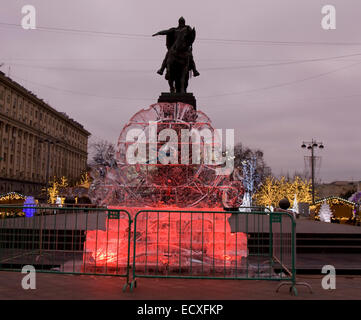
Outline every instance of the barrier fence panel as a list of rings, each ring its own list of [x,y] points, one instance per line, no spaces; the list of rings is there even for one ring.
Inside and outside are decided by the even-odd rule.
[[[123,292],[129,284],[132,291],[136,284],[136,279],[142,277],[165,278],[226,279],[288,280],[297,295],[295,284],[295,223],[293,217],[286,212],[276,212],[262,211],[258,208],[243,208],[243,211],[220,211],[144,210],[137,212],[134,218],[134,229],[131,231],[132,219],[128,211],[102,208],[17,207],[11,206],[0,206],[0,270],[19,271],[26,265],[32,265],[39,272],[103,275],[126,277]],[[132,265],[132,281],[130,282],[130,265]]]
[[[131,291],[137,286],[137,278],[147,277],[158,278],[229,279],[282,280],[294,280],[294,256],[288,257],[289,251],[294,249],[295,242],[288,243],[285,239],[292,239],[289,234],[282,235],[283,230],[275,234],[272,240],[272,228],[277,228],[272,217],[287,215],[283,213],[271,213],[267,211],[252,211],[248,212],[232,211],[191,211],[141,210],[134,217],[133,265],[133,279],[131,283]],[[282,227],[283,221],[290,221],[287,216],[278,223]],[[291,271],[291,275],[285,273],[282,266]],[[282,260],[275,252],[282,252]],[[288,231],[294,236],[294,227]],[[278,242],[278,234],[284,237]],[[287,225],[284,230],[289,230]]]
[[[291,285],[290,290],[297,295],[297,290],[295,286],[296,282],[296,237],[294,217],[290,213],[284,212],[273,212],[271,216],[271,230],[270,234],[271,238],[272,252],[273,262],[275,270],[280,270],[283,280],[289,280]]]
[[[131,217],[126,210],[113,210],[105,208],[31,207],[0,206],[0,270],[15,271],[21,270],[24,265],[33,265],[37,272],[67,273],[76,274],[109,275],[118,276],[127,278],[124,290],[129,282]]]

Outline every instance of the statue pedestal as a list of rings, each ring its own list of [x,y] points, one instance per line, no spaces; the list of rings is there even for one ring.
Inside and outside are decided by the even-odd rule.
[[[163,92],[160,96],[158,100],[158,102],[166,102],[171,103],[180,102],[188,104],[193,106],[195,110],[197,109],[196,102],[196,100],[193,94],[191,93],[167,93]]]

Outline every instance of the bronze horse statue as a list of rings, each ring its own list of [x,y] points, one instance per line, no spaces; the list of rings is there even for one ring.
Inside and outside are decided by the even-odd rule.
[[[168,81],[170,88],[170,92],[185,93],[188,86],[190,66],[190,60],[192,52],[191,49],[191,44],[193,43],[195,36],[195,31],[193,28],[191,31],[184,27],[182,30],[178,32],[177,37],[174,43],[171,47],[168,53],[167,65]]]
[[[179,26],[168,30],[160,31],[152,36],[161,35],[167,35],[167,40],[166,40],[168,51],[161,68],[158,72],[158,74],[163,74],[164,69],[168,69],[165,77],[169,84],[171,93],[186,93],[189,79],[189,72],[192,71],[194,76],[198,76],[200,74],[196,69],[192,52],[192,45],[195,40],[196,34],[195,29],[185,25],[185,20],[181,17],[179,20]]]

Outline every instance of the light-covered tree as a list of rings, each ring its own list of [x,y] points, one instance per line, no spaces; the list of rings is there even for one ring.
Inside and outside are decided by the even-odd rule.
[[[60,179],[54,176],[52,180],[50,181],[49,181],[47,189],[43,189],[46,193],[48,201],[48,203],[53,204],[55,204],[60,193],[61,189],[67,188],[69,186],[68,181],[68,179],[64,176],[63,175]]]
[[[291,210],[295,213],[298,214],[299,212],[298,202],[297,199],[297,194],[294,195],[293,205]]]
[[[48,203],[53,204],[56,202],[56,198],[58,197],[59,191],[59,183],[55,177],[54,178],[52,181],[51,180],[48,187],[46,190],[47,193]]]
[[[278,183],[276,182],[275,178],[271,177],[267,177],[265,181],[261,186],[257,193],[255,194],[255,198],[258,205],[267,206],[277,206],[275,205],[279,203],[277,201],[281,200],[282,198],[279,193]]]
[[[60,188],[64,188],[68,187],[69,183],[68,185],[68,179],[64,176],[62,176],[59,181],[58,184]]]
[[[297,198],[298,202],[302,202],[311,203],[312,201],[311,185],[311,181],[303,180],[299,177],[295,177],[293,181],[287,180],[284,176],[279,179],[272,177],[268,177],[260,187],[258,191],[254,197],[258,205],[278,207],[278,204],[281,199],[285,197],[289,199],[291,207],[294,205],[294,199]]]
[[[240,212],[251,212],[251,208],[250,207],[251,205],[250,196],[248,192],[245,192],[243,198],[242,204],[239,209]]]
[[[319,214],[320,221],[326,222],[330,223],[333,215],[332,210],[330,208],[329,203],[328,205],[327,201],[324,201],[321,207],[318,216]]]
[[[242,174],[242,171],[244,167],[243,163],[252,159],[255,159],[255,172],[252,178],[254,183],[255,189],[257,189],[260,184],[269,176],[271,176],[271,169],[266,164],[264,160],[264,155],[262,151],[258,149],[253,149],[243,146],[240,142],[234,146],[234,164],[235,172],[238,172]]]

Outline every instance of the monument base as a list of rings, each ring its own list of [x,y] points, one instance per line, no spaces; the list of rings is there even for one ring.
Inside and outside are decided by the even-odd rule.
[[[162,92],[162,93],[159,97],[158,102],[166,102],[171,103],[180,102],[188,104],[193,106],[195,110],[197,109],[196,102],[196,100],[193,94],[191,93],[170,93]]]

